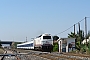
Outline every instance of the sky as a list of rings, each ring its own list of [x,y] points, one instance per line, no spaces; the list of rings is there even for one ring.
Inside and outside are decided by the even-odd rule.
[[[14,41],[25,41],[27,36],[27,40],[30,41],[32,37],[33,38],[34,38],[43,33],[49,33],[53,36],[57,34],[59,35],[58,36],[63,38],[68,36],[68,33],[73,32],[73,27],[67,31],[61,34],[58,34],[59,33],[65,30],[70,27],[74,24],[78,22],[86,17],[90,17],[90,0],[0,0],[0,40],[11,41],[9,40]],[[87,29],[90,30],[89,25],[90,27],[89,21],[90,23],[90,18],[87,18]],[[84,30],[84,19],[81,23],[80,21],[81,27],[81,29]],[[76,32],[78,29],[77,24],[76,26]]]

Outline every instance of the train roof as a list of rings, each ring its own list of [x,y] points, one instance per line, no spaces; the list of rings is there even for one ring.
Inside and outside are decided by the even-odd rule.
[[[33,43],[35,41],[31,41],[29,42],[22,43],[20,44],[16,44],[19,45],[23,45]]]
[[[46,33],[42,34],[41,34],[35,38],[38,38],[42,36],[50,36],[52,34]]]

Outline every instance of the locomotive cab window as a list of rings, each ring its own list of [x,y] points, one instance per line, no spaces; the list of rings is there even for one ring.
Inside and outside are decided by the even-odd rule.
[[[51,36],[43,36],[43,39],[51,39]]]

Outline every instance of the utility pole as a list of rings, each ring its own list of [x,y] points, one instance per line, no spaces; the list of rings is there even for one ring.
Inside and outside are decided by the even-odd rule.
[[[81,35],[80,28],[80,23],[78,23],[79,32],[79,36],[82,40],[80,33]],[[80,39],[80,43],[81,45],[81,41]]]
[[[75,33],[75,23],[74,26],[74,33],[75,43],[75,47],[76,49],[76,45],[77,39]]]
[[[27,36],[26,38],[26,43],[27,41]]]
[[[75,23],[74,25],[74,38],[75,36]]]
[[[80,23],[78,23],[79,31],[79,37],[80,35]]]
[[[86,18],[88,17],[85,17],[85,33],[86,43],[87,45],[87,22]]]

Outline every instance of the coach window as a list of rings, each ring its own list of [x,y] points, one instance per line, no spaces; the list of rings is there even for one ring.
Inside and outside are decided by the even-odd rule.
[[[33,43],[30,45],[33,46]]]

